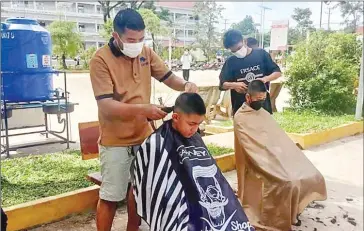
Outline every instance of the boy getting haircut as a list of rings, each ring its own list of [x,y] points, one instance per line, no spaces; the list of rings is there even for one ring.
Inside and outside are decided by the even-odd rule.
[[[219,230],[232,231],[237,229],[247,231],[254,231],[232,189],[210,154],[197,130],[199,125],[203,122],[206,109],[202,99],[197,93],[183,93],[176,100],[172,119],[167,121],[145,140],[136,154],[135,162],[132,166],[133,190],[138,215],[149,224],[150,231],[160,231],[171,230],[182,231]]]
[[[190,114],[205,115],[206,113],[206,109],[203,100],[199,94],[195,93],[182,93],[176,100],[174,108],[175,113],[176,112],[181,112],[186,114]]]
[[[204,116],[206,113],[206,109],[203,101],[201,97],[196,93],[182,93],[176,100],[174,108],[174,112],[172,116],[172,128],[185,138],[190,138],[198,132],[199,126],[204,120]]]

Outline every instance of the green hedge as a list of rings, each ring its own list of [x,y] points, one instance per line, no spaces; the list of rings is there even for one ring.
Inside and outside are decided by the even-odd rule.
[[[328,114],[351,113],[355,110],[355,99],[354,90],[355,80],[359,78],[361,51],[362,47],[355,34],[321,32],[312,33],[308,41],[304,41],[298,44],[296,50],[288,59],[287,70],[285,74],[288,78],[287,85],[292,97],[290,103],[293,108],[308,109]]]

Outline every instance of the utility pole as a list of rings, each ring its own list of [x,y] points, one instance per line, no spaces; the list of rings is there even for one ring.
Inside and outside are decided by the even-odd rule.
[[[183,24],[184,36],[184,49],[186,46],[186,23],[188,22],[185,22],[184,26]]]
[[[327,27],[329,32],[330,29],[330,24],[331,10],[335,8],[335,5],[331,7],[330,8],[331,1],[324,1],[325,3],[328,7],[328,27]]]
[[[321,2],[320,13],[320,30],[322,27],[322,13],[323,7],[323,3],[324,2],[320,1]]]
[[[265,10],[272,10],[272,9],[262,5],[260,5],[261,11],[262,12],[261,15],[261,40],[260,44],[262,49],[264,49],[264,30],[265,22],[264,24],[265,18]]]
[[[362,49],[362,54],[361,63],[360,74],[359,81],[358,92],[356,108],[355,118],[358,120],[359,120],[362,118],[363,114],[363,90],[364,86],[363,79],[363,66],[364,60],[363,62],[364,54],[364,49]]]
[[[224,32],[226,32],[227,28],[227,23],[228,19],[224,19],[224,23],[225,27],[224,28]]]
[[[328,8],[328,31],[330,31],[330,23],[331,9],[333,8],[329,7]]]
[[[261,12],[260,17],[261,15],[260,22],[260,27],[261,31],[260,38],[260,47],[263,48],[264,41],[263,43],[264,35],[264,24],[263,13],[264,9],[262,8],[261,7]]]

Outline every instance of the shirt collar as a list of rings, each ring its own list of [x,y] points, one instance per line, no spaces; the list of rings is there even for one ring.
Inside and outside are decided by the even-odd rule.
[[[111,51],[112,52],[114,56],[118,57],[123,56],[125,56],[120,50],[119,48],[115,46],[114,42],[114,38],[112,37],[109,41],[108,46],[110,47]]]

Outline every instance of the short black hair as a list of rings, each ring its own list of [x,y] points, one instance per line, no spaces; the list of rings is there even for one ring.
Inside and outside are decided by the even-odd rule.
[[[182,94],[178,96],[175,102],[174,111],[176,112],[180,112],[188,114],[192,114],[205,115],[206,113],[206,108],[203,100],[199,94],[195,93],[182,93]]]
[[[126,28],[132,30],[137,31],[141,31],[145,29],[145,24],[143,19],[141,15],[135,10],[128,8],[127,9],[123,9],[118,12],[114,19],[113,24],[114,31],[120,34],[124,33],[124,32]]]
[[[248,94],[251,95],[255,93],[267,92],[267,89],[265,85],[262,81],[256,79],[249,83],[248,88]]]
[[[250,37],[248,38],[247,39],[247,46],[251,48],[253,46],[258,45],[258,43],[257,39]]]
[[[232,47],[243,40],[243,37],[241,32],[237,30],[233,29],[229,30],[224,34],[223,40],[223,43],[225,48],[228,49]]]

